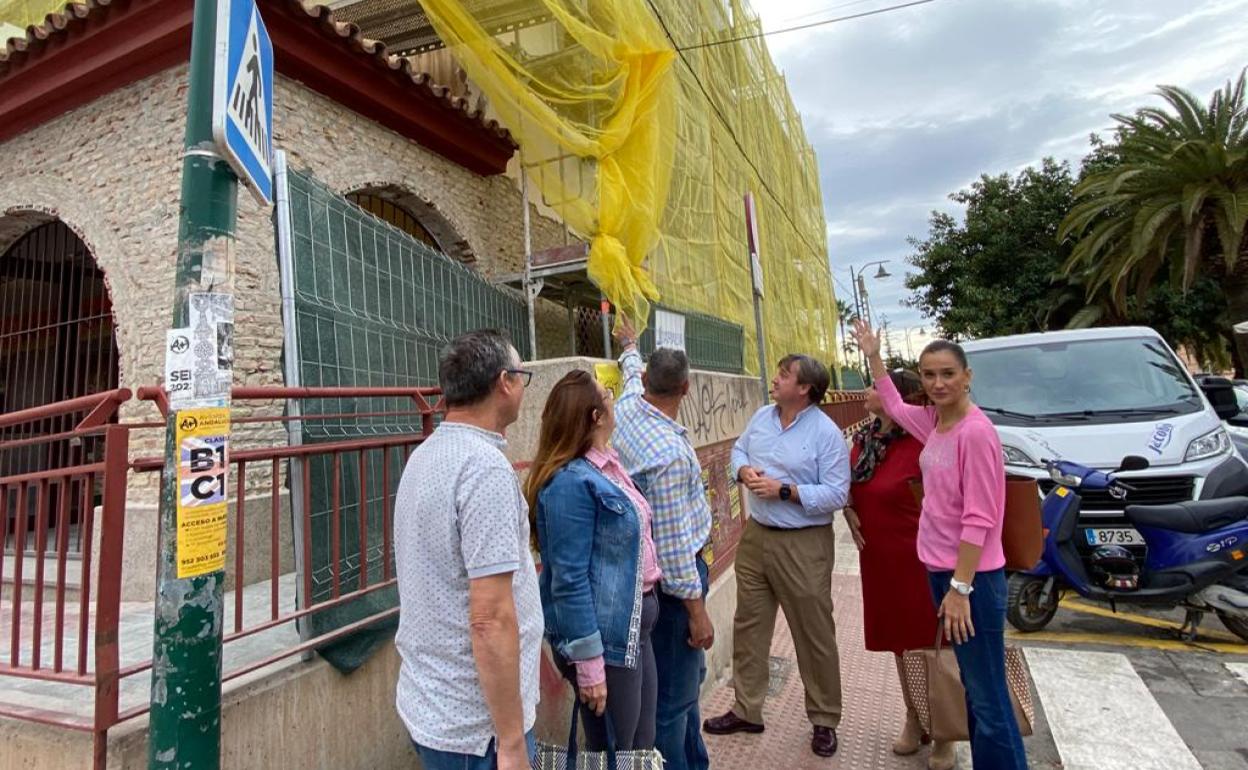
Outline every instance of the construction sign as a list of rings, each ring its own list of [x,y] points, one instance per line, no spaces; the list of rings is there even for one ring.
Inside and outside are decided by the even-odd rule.
[[[176,440],[179,453],[177,495],[177,532],[176,543],[177,575],[179,579],[207,574],[224,569],[226,560],[229,409],[222,407],[181,410],[176,415]]]

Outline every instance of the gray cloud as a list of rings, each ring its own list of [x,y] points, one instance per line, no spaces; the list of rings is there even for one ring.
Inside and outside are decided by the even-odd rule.
[[[887,259],[895,276],[905,271],[906,237],[925,235],[931,210],[958,212],[947,196],[985,173],[1013,172],[1048,155],[1076,163],[1087,149],[1087,134],[1109,130],[1112,112],[1125,112],[1158,101],[1153,93],[1157,84],[1177,84],[1205,96],[1248,63],[1241,46],[1248,23],[1248,0],[1131,0],[938,0],[930,5],[770,38],[769,42],[819,157],[831,259],[841,295],[850,282],[847,267]],[[811,15],[830,6],[827,0],[791,0],[766,6],[761,14],[768,30],[848,13],[891,4],[887,1]],[[924,324],[915,311],[898,306],[906,293],[899,277],[870,284],[873,307],[901,326]]]

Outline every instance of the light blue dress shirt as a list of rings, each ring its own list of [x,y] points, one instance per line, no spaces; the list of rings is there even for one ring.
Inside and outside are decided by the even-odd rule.
[[[845,506],[850,486],[849,450],[840,428],[816,405],[809,406],[786,428],[781,427],[778,406],[768,405],[757,411],[734,446],[732,453],[732,472],[735,479],[743,466],[750,466],[762,470],[767,477],[797,486],[800,502],[762,499],[751,494],[749,500],[750,516],[764,526],[789,529],[830,524],[835,512]]]

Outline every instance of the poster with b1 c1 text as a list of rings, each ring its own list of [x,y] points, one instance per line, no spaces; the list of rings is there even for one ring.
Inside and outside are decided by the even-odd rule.
[[[178,578],[196,577],[224,569],[226,557],[227,525],[227,507],[229,412],[227,408],[185,409],[176,413],[176,440],[178,448],[177,521],[176,553]]]

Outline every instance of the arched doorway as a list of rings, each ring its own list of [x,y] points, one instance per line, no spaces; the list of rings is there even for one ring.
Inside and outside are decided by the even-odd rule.
[[[118,355],[111,301],[103,274],[83,240],[62,221],[44,218],[0,251],[0,414],[54,403],[118,387]],[[0,451],[0,478],[31,472],[95,462],[103,447],[97,436],[31,443]],[[67,415],[0,428],[0,443],[56,435],[72,430],[79,416]],[[10,218],[0,224],[13,225],[21,220]],[[6,523],[12,533],[12,507]]]

